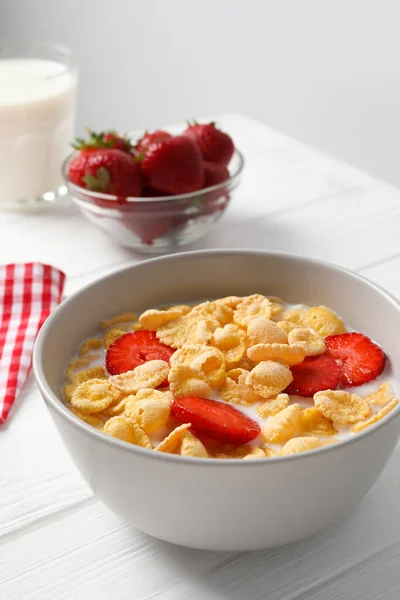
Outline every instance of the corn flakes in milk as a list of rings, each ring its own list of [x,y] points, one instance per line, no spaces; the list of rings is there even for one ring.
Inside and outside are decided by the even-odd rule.
[[[66,403],[72,414],[90,426],[124,442],[161,453],[169,453],[191,458],[261,460],[297,454],[331,446],[376,424],[397,407],[398,402],[391,383],[383,382],[367,395],[357,395],[357,387],[346,389],[320,389],[308,398],[289,393],[296,368],[306,360],[314,360],[327,352],[325,337],[345,334],[346,325],[334,312],[323,306],[288,306],[281,299],[256,293],[246,297],[229,296],[192,305],[175,305],[158,309],[150,308],[141,313],[127,312],[103,320],[99,325],[99,334],[84,340],[66,367],[63,392]],[[198,434],[198,415],[193,414],[192,422],[178,422],[172,407],[177,400],[190,397],[212,399],[238,410],[239,425],[243,414],[259,423],[260,434],[248,444],[236,445]],[[132,331],[148,331],[156,341],[171,348],[171,358],[164,360],[158,359],[152,348],[138,348],[137,361],[132,368],[114,370],[114,374],[107,373],[104,353],[111,352],[118,344],[119,338]],[[213,419],[212,415],[205,413],[200,418]]]

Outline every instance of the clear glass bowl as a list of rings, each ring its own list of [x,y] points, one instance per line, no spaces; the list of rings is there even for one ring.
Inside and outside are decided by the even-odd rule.
[[[243,155],[236,149],[229,166],[230,177],[222,183],[192,193],[173,196],[120,198],[112,195],[89,191],[75,185],[68,179],[68,165],[73,155],[69,156],[63,166],[63,174],[71,198],[87,219],[102,229],[118,244],[137,250],[158,253],[191,243],[205,235],[224,212],[229,204],[235,191],[241,180],[244,164]]]

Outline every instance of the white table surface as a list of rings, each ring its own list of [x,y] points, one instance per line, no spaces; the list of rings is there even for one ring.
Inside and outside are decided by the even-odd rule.
[[[400,447],[395,452],[380,479],[354,515],[344,523],[303,542],[276,550],[239,554],[213,553],[183,549],[148,537],[120,521],[97,500],[81,478],[58,437],[31,375],[6,425],[0,431],[0,598],[6,600],[123,599],[206,600],[371,600],[400,598]],[[400,297],[400,191],[289,138],[252,119],[237,115],[224,115],[218,119],[235,140],[247,159],[243,184],[227,214],[207,237],[189,248],[252,247],[288,251],[331,261],[358,271]],[[0,263],[39,260],[61,267],[67,274],[66,294],[125,262],[144,260],[128,250],[116,246],[68,205],[52,211],[33,214],[0,213]]]

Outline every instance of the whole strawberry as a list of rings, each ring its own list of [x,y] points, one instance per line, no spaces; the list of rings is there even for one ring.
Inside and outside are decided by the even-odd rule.
[[[73,157],[68,166],[68,171],[69,179],[75,184],[88,190],[121,196],[131,196],[135,197],[140,196],[142,187],[142,181],[140,169],[133,156],[121,150],[110,148],[105,148],[93,149],[91,148],[80,151]]]
[[[230,136],[216,127],[215,123],[203,124],[199,124],[195,122],[184,131],[183,135],[188,137],[194,140],[198,146],[205,161],[213,162],[226,167],[229,163],[232,157],[234,150],[234,145]]]
[[[171,138],[171,134],[165,131],[161,130],[157,130],[153,132],[146,132],[143,136],[137,143],[135,146],[135,151],[137,155],[144,153],[153,142],[162,141],[160,140]]]
[[[187,136],[177,136],[163,139],[154,142],[149,145],[140,163],[142,171],[146,178],[149,187],[170,194],[183,194],[197,191],[203,187],[204,179],[204,172],[201,153],[195,142]]]
[[[72,146],[77,150],[86,150],[104,148],[114,148],[129,153],[134,149],[130,141],[126,136],[117,134],[115,131],[110,131],[97,133],[87,127],[88,139],[86,140],[82,138],[77,138],[75,142]]]

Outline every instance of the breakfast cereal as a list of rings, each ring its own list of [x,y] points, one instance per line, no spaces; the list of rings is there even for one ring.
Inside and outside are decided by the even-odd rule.
[[[71,412],[83,422],[107,435],[150,450],[193,458],[262,460],[317,450],[349,438],[374,425],[396,408],[398,401],[390,381],[390,366],[382,350],[365,335],[348,331],[343,321],[331,310],[323,306],[287,305],[278,298],[255,294],[245,297],[231,296],[192,305],[187,304],[148,309],[138,315],[131,310],[103,320],[99,325],[99,333],[84,340],[65,368],[64,399]],[[367,367],[362,352],[368,352]]]

